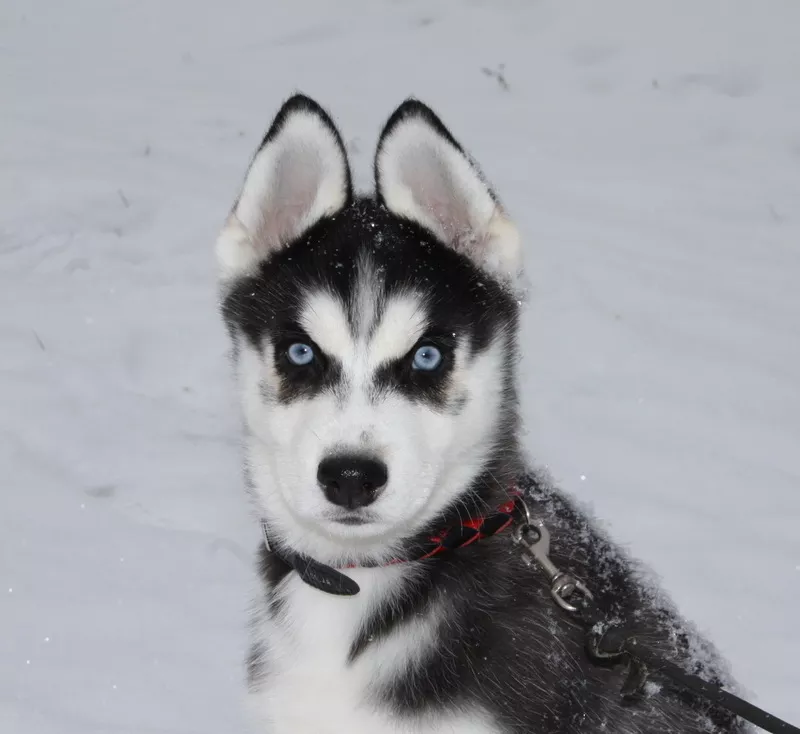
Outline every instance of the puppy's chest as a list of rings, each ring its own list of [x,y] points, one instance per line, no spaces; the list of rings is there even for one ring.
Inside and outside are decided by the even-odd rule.
[[[385,569],[357,569],[352,575],[362,588],[356,597],[335,597],[307,586],[293,574],[284,581],[281,611],[278,616],[264,620],[257,634],[266,651],[264,676],[259,688],[252,696],[263,734],[283,734],[309,732],[316,734],[468,734],[499,734],[500,730],[491,725],[488,716],[477,710],[469,713],[439,710],[421,717],[392,711],[385,698],[386,691],[395,685],[403,685],[409,670],[425,661],[435,646],[436,620],[429,614],[398,625],[389,634],[368,642],[366,647],[354,660],[350,659],[353,643],[362,633],[363,626],[392,593],[399,580]]]

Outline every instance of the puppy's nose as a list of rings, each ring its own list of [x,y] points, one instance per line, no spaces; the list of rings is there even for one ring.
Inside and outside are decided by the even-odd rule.
[[[319,463],[317,479],[326,496],[331,503],[352,510],[371,504],[388,481],[388,469],[382,461],[355,455],[340,455],[327,458]]]

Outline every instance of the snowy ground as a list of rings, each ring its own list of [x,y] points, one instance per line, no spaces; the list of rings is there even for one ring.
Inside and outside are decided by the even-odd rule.
[[[526,234],[532,291],[524,376],[528,448],[568,490],[590,502],[616,535],[655,569],[685,612],[713,637],[758,703],[800,723],[800,531],[800,45],[800,4],[794,0],[546,0],[342,2],[6,0],[0,6],[0,392],[0,731],[11,734],[214,734],[240,731],[245,608],[256,529],[248,519],[239,477],[238,425],[215,298],[212,244],[255,144],[281,100],[298,87],[331,108],[342,124],[363,183],[380,122],[411,92],[433,105],[481,162]]]

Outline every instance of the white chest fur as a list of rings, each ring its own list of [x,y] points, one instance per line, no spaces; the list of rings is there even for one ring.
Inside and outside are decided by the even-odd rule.
[[[403,567],[348,570],[362,590],[355,597],[340,597],[327,594],[304,584],[294,572],[282,583],[280,590],[285,601],[279,620],[264,620],[259,633],[266,649],[266,675],[259,691],[251,695],[254,712],[260,723],[260,734],[441,734],[500,734],[500,730],[479,710],[454,712],[443,710],[436,715],[413,719],[392,715],[376,694],[377,690],[419,660],[434,642],[436,619],[431,615],[402,625],[385,639],[374,641],[353,663],[348,663],[349,651],[363,624],[378,604],[394,593],[402,574],[406,572]]]

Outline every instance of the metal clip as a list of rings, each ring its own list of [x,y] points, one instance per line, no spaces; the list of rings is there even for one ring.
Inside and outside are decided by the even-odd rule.
[[[530,566],[535,564],[544,571],[551,585],[551,594],[556,603],[563,609],[570,613],[577,613],[579,608],[567,600],[576,592],[591,600],[593,595],[584,584],[569,573],[562,572],[551,560],[549,556],[550,548],[550,535],[541,518],[531,519],[528,513],[528,522],[518,525],[512,533],[513,540],[524,547],[522,554],[523,561]]]

